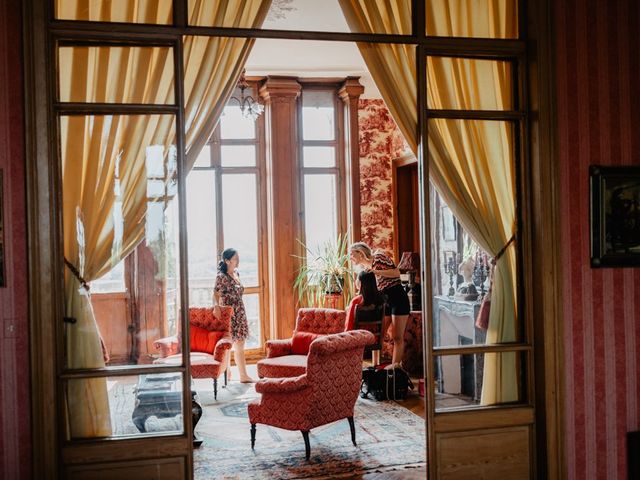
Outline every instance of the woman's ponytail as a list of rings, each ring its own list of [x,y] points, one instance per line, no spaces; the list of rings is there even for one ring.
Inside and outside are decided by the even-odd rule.
[[[227,271],[227,266],[225,261],[224,260],[220,260],[217,267],[218,272],[225,273],[226,275]]]

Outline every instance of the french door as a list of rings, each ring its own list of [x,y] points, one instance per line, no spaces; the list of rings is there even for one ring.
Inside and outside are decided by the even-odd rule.
[[[156,20],[133,21],[116,10],[111,23],[89,16],[60,15],[56,7],[65,1],[26,2],[27,30],[26,61],[30,244],[39,246],[31,258],[32,334],[33,405],[35,477],[100,478],[101,472],[119,473],[124,478],[188,478],[192,477],[191,394],[189,357],[184,353],[181,366],[142,364],[108,367],[99,358],[100,343],[85,344],[69,333],[85,325],[65,314],[65,278],[71,278],[81,303],[87,294],[78,263],[81,255],[63,261],[65,235],[70,234],[79,251],[96,240],[86,212],[101,212],[95,203],[101,197],[85,198],[91,209],[64,217],[64,202],[77,194],[77,184],[64,185],[70,163],[89,151],[105,152],[113,138],[139,129],[165,132],[159,137],[145,136],[135,145],[141,154],[127,162],[128,149],[108,157],[117,164],[93,163],[87,169],[109,167],[114,183],[100,186],[103,195],[115,198],[106,213],[117,223],[118,201],[126,211],[127,185],[136,169],[147,169],[143,194],[150,215],[140,218],[143,239],[150,250],[150,261],[157,269],[155,293],[163,299],[156,316],[161,325],[175,325],[174,333],[187,330],[188,296],[196,294],[199,276],[209,280],[221,249],[232,245],[240,251],[242,276],[249,308],[264,316],[265,270],[259,259],[264,248],[259,202],[264,188],[260,154],[250,153],[260,139],[259,132],[244,138],[224,135],[224,117],[219,131],[188,175],[185,147],[184,43],[187,36],[242,38],[271,38],[352,41],[415,46],[418,167],[423,272],[431,267],[429,247],[429,133],[430,121],[497,122],[511,130],[516,148],[508,152],[515,162],[518,209],[518,326],[513,340],[480,345],[454,345],[438,343],[429,274],[423,273],[423,287],[429,478],[451,478],[467,473],[468,459],[484,466],[486,473],[504,472],[508,478],[514,457],[518,474],[533,478],[536,442],[536,397],[534,375],[533,287],[543,276],[529,260],[534,222],[543,219],[540,210],[530,219],[529,123],[527,73],[528,54],[524,2],[504,0],[515,7],[518,27],[515,36],[504,38],[472,38],[425,30],[425,10],[432,0],[404,2],[411,9],[411,31],[363,33],[247,29],[235,29],[223,23],[189,24],[188,13],[192,0],[166,0],[157,2]],[[427,67],[432,58],[462,58],[511,64],[513,104],[495,111],[482,105],[435,107],[427,101]],[[514,367],[517,389],[509,401],[454,409],[443,408],[436,401],[436,366],[438,359],[471,355],[501,358]],[[77,68],[71,74],[57,67],[76,54],[95,68],[105,58],[154,58],[165,66],[154,72],[166,88],[138,97],[134,88],[129,97],[93,96],[88,82],[78,82]],[[117,395],[134,385],[139,389],[155,376],[174,393],[176,422],[161,431],[126,431],[119,436],[113,428],[129,411],[113,416]],[[191,248],[205,259],[201,273],[186,254]],[[73,364],[87,346],[96,362]],[[83,392],[99,399],[99,411],[81,401]],[[114,79],[101,77],[97,87],[109,87]],[[191,229],[208,241],[196,246]],[[241,208],[235,200],[239,194],[251,199]],[[209,285],[202,285],[202,303],[207,301]],[[103,428],[83,428],[97,419]],[[111,255],[128,246],[115,243]],[[257,344],[269,333],[262,327]],[[182,335],[182,352],[189,345]],[[133,82],[148,70],[128,79]]]

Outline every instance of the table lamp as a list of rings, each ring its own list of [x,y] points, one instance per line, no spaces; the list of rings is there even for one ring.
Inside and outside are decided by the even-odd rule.
[[[421,297],[419,288],[415,282],[415,275],[420,269],[420,260],[419,253],[415,252],[403,252],[398,268],[401,273],[406,273],[408,276],[407,292],[412,310],[421,310]]]

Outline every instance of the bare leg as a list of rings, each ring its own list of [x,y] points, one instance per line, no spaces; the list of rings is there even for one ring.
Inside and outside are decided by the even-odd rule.
[[[230,348],[227,352],[225,359],[226,365],[227,381],[231,381],[232,377],[231,364],[231,350]]]
[[[246,368],[246,364],[244,350],[244,340],[240,340],[233,343],[234,352],[234,358],[239,370],[240,382],[247,383],[255,381],[248,375]]]
[[[392,327],[393,349],[392,360],[393,364],[398,364],[402,361],[404,349],[404,334],[407,321],[409,315],[392,315]]]

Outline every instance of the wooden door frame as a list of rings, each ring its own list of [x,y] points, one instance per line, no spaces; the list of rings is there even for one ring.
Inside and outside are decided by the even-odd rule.
[[[61,437],[55,417],[62,394],[57,389],[57,376],[63,353],[56,348],[61,344],[61,328],[53,320],[63,316],[59,299],[63,292],[61,261],[58,254],[62,251],[56,212],[60,204],[60,193],[55,190],[55,179],[59,177],[59,167],[51,159],[56,158],[56,139],[50,137],[51,111],[52,59],[42,53],[48,51],[47,2],[28,0],[23,3],[23,31],[26,183],[29,256],[29,310],[31,378],[32,470],[34,478],[57,478],[62,458]],[[537,456],[538,472],[550,478],[563,478],[565,467],[563,451],[563,428],[561,286],[559,251],[558,186],[559,182],[556,158],[555,89],[553,65],[553,29],[550,0],[520,0],[519,7],[528,22],[528,42],[530,51],[528,75],[531,109],[537,113],[529,125],[531,145],[527,145],[531,155],[530,170],[527,174],[531,191],[531,224],[532,250],[537,259],[531,266],[531,279],[538,286],[533,307],[535,322],[534,337],[536,398]],[[275,32],[262,35],[266,37],[354,41],[367,41],[371,36],[318,33]],[[143,439],[146,444],[161,454],[163,439]],[[464,46],[464,41],[457,39],[441,39],[442,45],[449,44],[456,48]],[[230,37],[244,35],[240,32],[229,32]],[[402,43],[402,39],[389,36],[389,40]],[[423,225],[426,211],[423,206]],[[418,72],[423,79],[424,72]]]
[[[555,49],[554,25],[551,0],[529,0],[525,5],[519,4],[527,9],[527,30],[530,41],[528,72],[530,111],[537,114],[530,115],[529,132],[530,169],[528,173],[530,180],[532,251],[535,260],[532,264],[532,281],[537,293],[533,308],[534,365],[536,392],[536,444],[538,474],[540,478],[561,479],[566,477],[566,463],[564,441],[564,397],[562,284],[560,250],[560,237],[559,198],[560,174],[557,158],[556,96]]]
[[[402,253],[399,248],[399,235],[398,226],[399,218],[398,214],[397,179],[397,170],[400,168],[418,163],[417,158],[410,151],[392,159],[391,180],[392,201],[393,243],[393,251],[396,262],[400,261]]]

